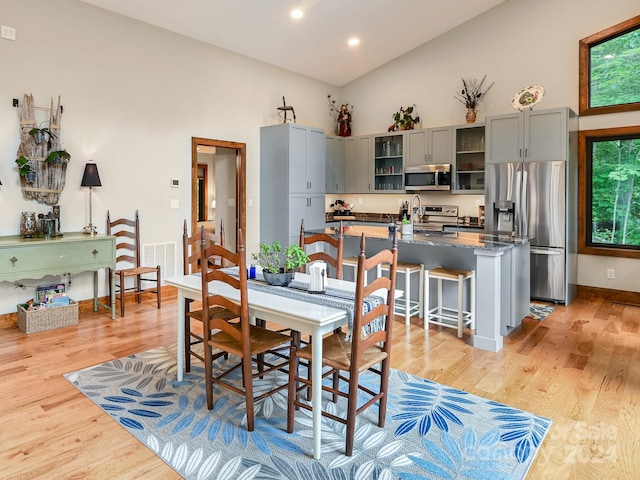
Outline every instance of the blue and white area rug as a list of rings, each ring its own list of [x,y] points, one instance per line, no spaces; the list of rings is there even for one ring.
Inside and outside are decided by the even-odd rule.
[[[353,457],[345,456],[344,425],[323,417],[321,460],[312,459],[312,421],[310,412],[296,411],[295,433],[286,434],[286,390],[256,404],[255,430],[247,433],[243,397],[226,390],[217,391],[212,412],[206,409],[202,364],[193,366],[182,382],[176,381],[176,345],[144,352],[67,374],[65,378],[182,476],[188,479],[328,479],[462,479],[524,479],[551,424],[548,419],[396,370],[392,369],[386,428],[377,428],[377,408],[372,407],[358,419]],[[333,404],[327,400],[339,415],[345,415],[346,403]],[[258,391],[273,379],[273,374],[255,382]]]
[[[555,310],[555,306],[551,305],[547,305],[534,303],[530,303],[530,314],[527,316],[535,320],[542,321]]]

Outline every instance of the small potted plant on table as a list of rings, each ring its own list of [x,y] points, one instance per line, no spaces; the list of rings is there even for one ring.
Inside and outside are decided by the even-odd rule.
[[[263,276],[266,282],[272,285],[281,286],[288,286],[293,279],[294,275],[297,270],[308,262],[309,257],[300,246],[295,244],[288,247],[283,251],[280,242],[276,240],[271,244],[260,242],[260,251],[257,253],[253,253],[251,257],[262,269]]]

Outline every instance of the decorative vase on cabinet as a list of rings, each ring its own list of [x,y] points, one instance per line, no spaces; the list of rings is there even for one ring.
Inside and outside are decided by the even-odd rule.
[[[469,108],[467,109],[466,118],[466,122],[469,123],[475,123],[477,114],[476,110],[473,108]]]

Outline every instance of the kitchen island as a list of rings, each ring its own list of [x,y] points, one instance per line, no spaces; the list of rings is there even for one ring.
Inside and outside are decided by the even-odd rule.
[[[476,329],[472,343],[474,347],[495,352],[503,348],[503,337],[520,324],[522,318],[529,314],[530,291],[529,280],[529,239],[503,235],[491,235],[480,233],[456,232],[421,232],[416,230],[413,235],[403,236],[398,232],[399,261],[411,263],[422,263],[426,269],[442,266],[458,269],[473,269],[476,273]],[[343,226],[344,246],[344,257],[353,256],[359,254],[359,239],[364,232],[366,238],[366,255],[371,255],[390,246],[388,227],[349,225]],[[445,304],[455,304],[455,289],[446,289],[443,293]],[[321,231],[337,237],[339,227],[332,227]],[[435,295],[435,282],[432,282],[430,296]],[[309,235],[319,231],[306,231]]]

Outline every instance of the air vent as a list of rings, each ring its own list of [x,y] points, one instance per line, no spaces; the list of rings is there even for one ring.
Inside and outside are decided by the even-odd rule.
[[[141,262],[143,266],[153,266],[160,265],[161,269],[161,278],[163,279],[175,276],[176,274],[176,242],[171,242],[167,243],[149,244],[142,247],[142,257]]]

